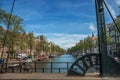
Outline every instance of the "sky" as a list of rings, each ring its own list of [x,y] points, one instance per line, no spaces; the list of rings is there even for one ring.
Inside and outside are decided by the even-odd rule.
[[[92,32],[96,34],[97,33],[95,7],[94,0],[16,0],[14,7],[13,14],[18,16],[25,20],[23,21],[25,31],[28,33],[33,31],[35,36],[41,35],[45,35],[48,41],[51,41],[63,48],[65,49],[69,48],[73,46],[82,39],[83,39],[88,36],[92,36]],[[106,0],[106,2],[114,18],[120,13],[120,9],[118,7],[120,4],[120,0]],[[0,0],[0,8],[1,8],[7,12],[10,13],[13,0]],[[106,10],[105,11],[106,23],[108,23],[112,20],[111,19]]]

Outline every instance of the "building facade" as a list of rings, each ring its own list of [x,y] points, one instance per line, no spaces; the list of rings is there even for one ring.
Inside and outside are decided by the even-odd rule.
[[[109,55],[113,57],[117,57],[120,58],[120,34],[114,25],[112,25],[112,24],[108,26],[109,30],[109,35],[111,39],[109,47]]]

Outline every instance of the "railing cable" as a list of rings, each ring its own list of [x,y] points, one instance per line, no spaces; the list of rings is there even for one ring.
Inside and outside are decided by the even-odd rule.
[[[120,28],[119,30],[118,26],[115,21],[107,5],[105,1],[103,0],[103,2],[109,14],[112,19],[114,24],[115,24],[115,26],[119,33],[120,33]]]

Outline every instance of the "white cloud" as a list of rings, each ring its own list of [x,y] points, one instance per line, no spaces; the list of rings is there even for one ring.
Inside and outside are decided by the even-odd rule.
[[[89,25],[89,29],[92,31],[96,31],[96,29],[93,23],[90,23]]]
[[[74,3],[70,1],[65,1],[63,2],[59,2],[57,5],[60,7],[58,8],[66,9],[70,9],[83,7],[90,5],[90,4],[91,3],[87,2],[81,4],[79,1],[76,3]]]
[[[41,12],[39,12],[36,10],[27,9],[23,10],[24,9],[18,9],[20,10],[15,10],[14,13],[22,18],[26,21],[30,20],[34,20],[38,18],[39,16],[39,18],[43,18],[43,14],[42,16]]]
[[[58,45],[63,48],[65,49],[69,48],[73,46],[82,39],[83,39],[89,35],[87,34],[66,34],[62,33],[64,34],[54,33],[47,33],[43,34],[45,33],[41,34],[36,33],[36,35],[45,35],[46,36],[48,41],[52,41],[53,42],[57,45]]]
[[[116,4],[120,5],[120,0],[115,0],[116,2]]]
[[[107,5],[113,17],[116,18],[116,13],[112,6],[110,5],[106,2]]]

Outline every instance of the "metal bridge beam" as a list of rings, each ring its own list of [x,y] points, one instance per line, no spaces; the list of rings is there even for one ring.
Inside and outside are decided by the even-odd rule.
[[[104,8],[103,6],[104,0],[95,0],[96,14],[97,23],[98,33],[98,38],[99,42],[98,40],[99,46],[99,54],[88,54],[81,57],[73,63],[69,70],[68,71],[68,75],[79,75],[84,76],[86,72],[90,67],[96,65],[100,65],[100,76],[104,76],[108,75],[106,76],[116,75],[114,76],[119,75],[120,77],[120,63],[117,63],[112,57],[108,56],[107,52],[107,48],[106,33],[106,28],[105,21],[104,12]],[[92,60],[91,60],[93,56],[96,57],[95,61],[97,62],[93,65],[94,61],[93,63]],[[100,62],[100,63],[98,62],[99,60]],[[90,64],[87,64],[88,63]]]
[[[103,3],[104,5],[104,0],[95,0],[96,12],[97,23],[98,33],[99,46],[100,60],[100,74],[101,76],[112,75],[120,75],[120,71],[119,66],[120,68],[120,63],[118,63],[112,58],[107,55],[107,48],[106,33],[106,28],[104,14],[104,8]]]
[[[97,24],[98,32],[99,46],[100,60],[100,75],[103,76],[101,75],[106,74],[106,69],[107,71],[106,66],[107,66],[106,63],[107,49],[106,35],[105,21],[104,14],[103,0],[95,0],[96,10]]]

